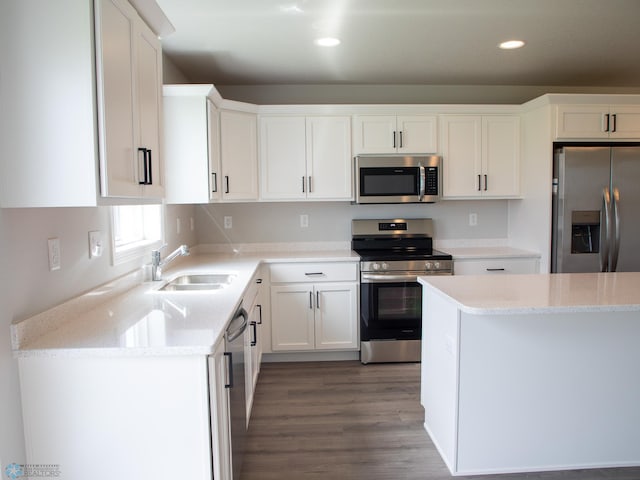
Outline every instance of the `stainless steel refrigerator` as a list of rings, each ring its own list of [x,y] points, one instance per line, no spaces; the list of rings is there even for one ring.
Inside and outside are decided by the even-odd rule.
[[[552,247],[552,272],[640,271],[640,146],[566,146],[556,150],[554,155]]]

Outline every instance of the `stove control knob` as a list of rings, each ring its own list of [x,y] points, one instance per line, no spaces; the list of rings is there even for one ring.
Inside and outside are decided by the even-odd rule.
[[[434,264],[434,268],[436,269],[440,269],[440,262],[437,262],[437,260]]]
[[[373,270],[377,270],[376,271],[380,269],[380,264],[376,263],[373,263],[372,266]]]
[[[426,262],[425,264],[425,268],[426,270],[430,270],[434,267],[432,267],[432,263],[430,262]]]
[[[387,270],[389,267],[389,265],[385,262],[382,263],[382,268],[383,270]]]

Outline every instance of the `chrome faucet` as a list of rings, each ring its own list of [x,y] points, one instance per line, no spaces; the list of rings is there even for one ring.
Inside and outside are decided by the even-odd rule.
[[[174,251],[168,255],[162,261],[160,251],[165,245],[156,250],[152,250],[152,264],[151,262],[152,270],[152,281],[158,281],[162,280],[162,268],[173,260],[180,255],[183,256],[189,255],[189,250],[188,246],[183,244]]]

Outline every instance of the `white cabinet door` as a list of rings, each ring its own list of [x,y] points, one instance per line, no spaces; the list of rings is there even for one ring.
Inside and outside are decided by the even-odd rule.
[[[271,286],[272,328],[272,351],[280,351],[312,350],[315,348],[314,329],[313,290],[310,284],[296,284],[292,285]]]
[[[353,126],[354,124],[353,141],[354,154],[373,154],[396,153],[419,154],[434,153],[438,151],[437,144],[437,121],[436,116],[424,115],[394,116],[380,115],[362,115],[354,117]]]
[[[161,198],[164,192],[162,164],[160,150],[161,89],[162,66],[160,42],[139,17],[131,5],[124,0],[97,0],[96,5],[96,47],[100,144],[101,191],[103,196],[133,197],[150,197]]]
[[[351,126],[351,118],[344,116],[329,116],[327,117],[307,117],[306,122],[307,198],[311,199],[334,200],[350,200],[352,196]]]
[[[355,116],[353,122],[354,127],[353,134],[353,138],[354,154],[371,154],[392,153],[396,153],[396,145],[394,140],[396,129],[396,116],[370,115],[372,116]]]
[[[306,162],[306,138],[305,134],[306,126],[304,116],[264,117],[260,119],[260,163],[261,199],[302,199],[306,197],[307,185]]]
[[[228,366],[224,350],[224,339],[216,348],[214,354],[208,357],[210,414],[211,428],[211,437],[213,468],[213,479],[231,480],[231,451],[229,397],[228,390],[225,386],[228,378]]]
[[[612,122],[610,128],[610,138],[619,138],[636,139],[640,138],[640,107],[636,106],[630,106],[616,105],[610,107],[610,121]]]
[[[519,178],[520,150],[520,126],[519,117],[510,115],[451,115],[441,117],[441,145],[443,157],[443,198],[512,198],[519,195],[520,182]]]
[[[481,195],[482,153],[482,120],[480,116],[441,116],[441,149],[443,157],[443,197],[475,197]]]
[[[139,134],[138,146],[149,150],[149,162],[147,174],[148,184],[144,186],[143,193],[145,197],[161,198],[164,194],[164,175],[160,144],[162,93],[162,59],[161,44],[157,37],[143,22],[139,21],[136,24],[135,34],[137,49],[136,63],[137,67],[137,81],[136,85]]]
[[[622,138],[635,139],[640,138],[640,107],[636,106],[614,105],[558,105],[556,119],[556,139],[591,139]]]
[[[413,116],[397,116],[397,152],[402,153],[421,154],[438,152],[437,137],[437,120],[436,116],[417,115]]]
[[[207,99],[207,114],[208,152],[208,162],[209,170],[207,175],[208,181],[204,183],[208,186],[209,198],[212,201],[217,201],[221,199],[222,193],[222,180],[220,154],[220,116],[219,112],[212,102]]]
[[[274,116],[260,118],[260,170],[261,198],[267,200],[311,199],[326,200],[348,200],[352,198],[351,135],[351,119],[346,116]]]
[[[222,170],[222,199],[231,201],[240,200],[254,200],[258,199],[257,166],[257,120],[255,114],[237,111],[223,110],[220,115],[221,166]]]
[[[135,13],[130,5],[125,0],[101,0],[96,2],[96,57],[97,69],[101,182],[101,192],[103,196],[119,196],[132,197],[141,195],[140,178],[140,165],[144,160],[138,153],[135,97],[133,79],[135,75],[134,54],[134,23]]]
[[[501,116],[483,116],[482,123],[482,195],[494,197],[512,197],[520,194],[520,171],[519,167],[520,149],[520,124],[519,117],[509,115]]]
[[[353,320],[357,318],[357,284],[353,283],[330,283],[315,285],[315,349],[353,349],[358,348],[358,333],[357,322]]]

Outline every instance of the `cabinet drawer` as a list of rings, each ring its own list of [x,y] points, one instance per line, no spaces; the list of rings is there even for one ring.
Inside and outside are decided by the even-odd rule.
[[[535,258],[507,258],[503,259],[495,258],[493,259],[454,260],[454,275],[493,274],[521,274],[538,273],[538,260]]]
[[[357,263],[325,263],[319,262],[317,263],[297,263],[275,264],[270,265],[271,283],[309,282],[344,281],[357,281]]]

